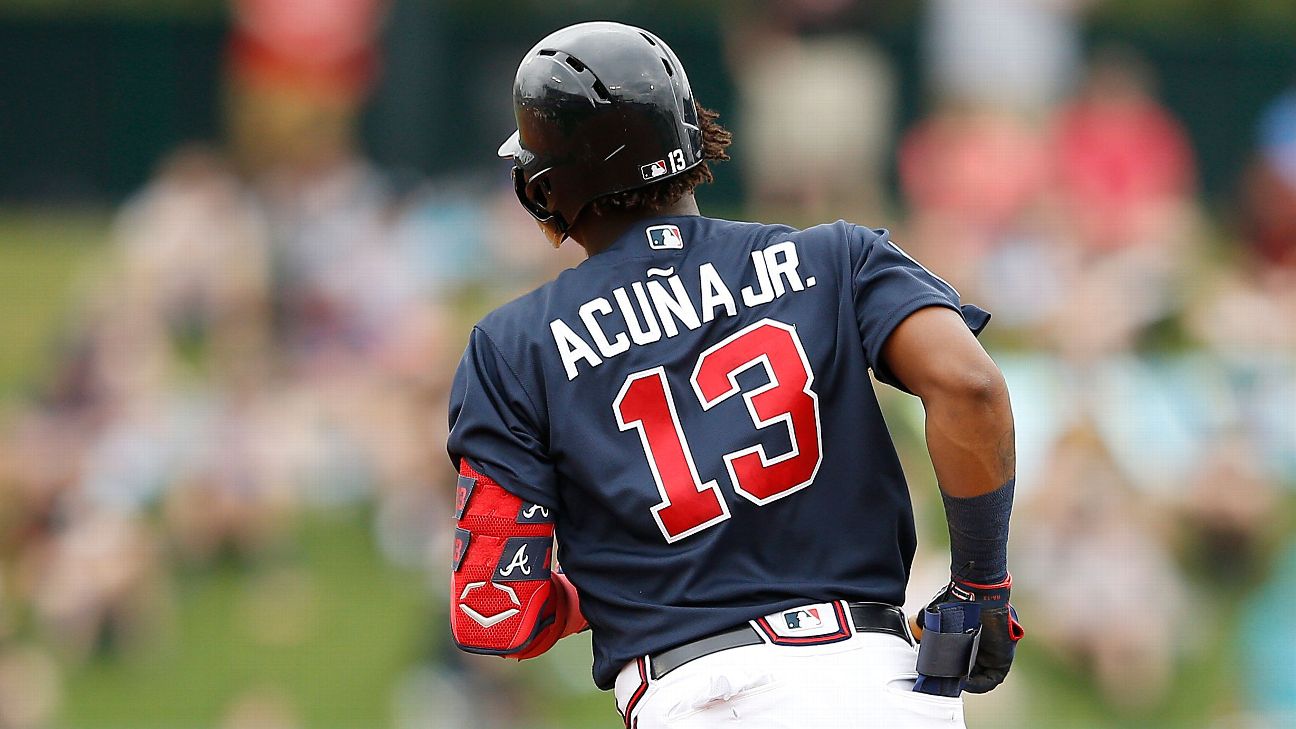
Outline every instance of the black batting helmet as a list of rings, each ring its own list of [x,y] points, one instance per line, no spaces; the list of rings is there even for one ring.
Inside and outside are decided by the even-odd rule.
[[[701,131],[692,92],[682,64],[666,43],[648,31],[614,22],[590,22],[570,26],[550,34],[531,49],[520,63],[513,89],[514,107],[518,130],[499,148],[499,156],[514,159],[513,179],[520,203],[538,220],[564,238],[585,206],[599,197],[638,188],[687,171],[703,161]]]

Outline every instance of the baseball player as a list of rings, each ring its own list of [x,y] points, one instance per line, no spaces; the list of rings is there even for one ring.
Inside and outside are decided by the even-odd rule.
[[[1004,679],[1021,633],[1010,608],[1006,545],[1014,475],[1013,423],[1004,378],[974,338],[990,318],[877,231],[840,221],[805,230],[700,216],[693,189],[713,179],[708,164],[725,159],[730,136],[693,98],[683,65],[661,38],[638,28],[603,22],[571,26],[547,36],[525,55],[512,91],[518,129],[498,151],[511,160],[517,197],[555,247],[571,237],[589,257],[544,286],[492,312],[472,330],[451,394],[449,453],[459,472],[451,613],[453,637],[463,651],[520,658],[538,656],[567,634],[592,629],[594,682],[611,690],[627,727],[835,727],[963,726],[962,690],[987,692]],[[919,395],[926,409],[927,441],[948,514],[954,577],[933,605],[921,656],[901,609],[916,541],[908,489],[871,385],[869,370],[878,380]]]

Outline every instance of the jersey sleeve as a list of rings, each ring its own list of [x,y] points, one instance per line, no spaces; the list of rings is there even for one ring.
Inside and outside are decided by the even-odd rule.
[[[990,313],[970,304],[961,304],[959,294],[953,287],[920,264],[892,242],[887,231],[848,226],[852,271],[852,291],[857,320],[868,363],[878,380],[903,390],[903,386],[887,367],[881,355],[884,344],[895,329],[904,319],[920,309],[931,306],[942,306],[960,313],[970,330],[978,335],[990,320]]]
[[[464,458],[476,469],[489,476],[503,488],[524,500],[551,508],[557,507],[556,482],[553,465],[545,447],[547,427],[534,401],[511,366],[502,356],[488,335],[478,327],[471,332],[468,344],[455,376],[450,397],[450,430],[447,446],[449,456],[458,471]]]

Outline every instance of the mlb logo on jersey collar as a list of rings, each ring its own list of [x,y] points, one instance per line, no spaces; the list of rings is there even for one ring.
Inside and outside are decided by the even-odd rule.
[[[683,241],[679,228],[674,225],[659,225],[646,228],[646,233],[649,245],[652,250],[659,250],[682,249]]]

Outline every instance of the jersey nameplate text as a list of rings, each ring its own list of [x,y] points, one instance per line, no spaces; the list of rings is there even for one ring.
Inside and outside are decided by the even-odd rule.
[[[740,288],[736,295],[710,262],[702,263],[697,270],[698,289],[690,290],[673,268],[647,270],[645,280],[617,288],[608,296],[601,296],[585,302],[578,308],[578,319],[572,324],[560,318],[550,321],[550,329],[568,379],[573,381],[581,372],[581,363],[591,368],[628,351],[633,346],[645,345],[676,336],[684,329],[695,330],[720,316],[736,316],[739,300],[747,308],[761,306],[790,293],[803,291],[815,285],[815,277],[801,278],[796,245],[791,241],[784,241],[753,252],[750,256],[756,283]]]

